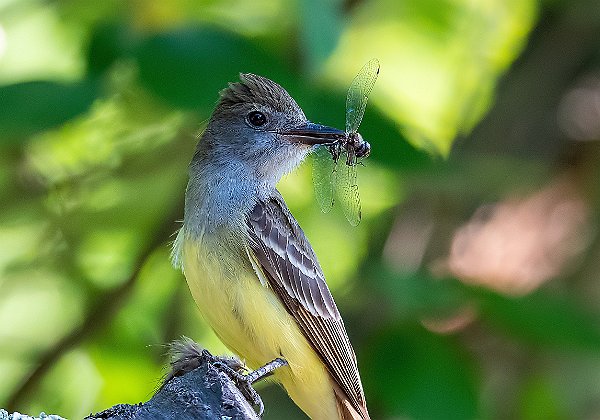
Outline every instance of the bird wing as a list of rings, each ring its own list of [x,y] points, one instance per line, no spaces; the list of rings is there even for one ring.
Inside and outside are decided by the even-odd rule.
[[[313,250],[297,222],[291,214],[280,194],[277,192],[267,200],[258,202],[247,218],[250,246],[269,284],[295,319],[306,337],[323,361],[337,384],[357,411],[365,414],[364,418],[368,418],[365,401],[355,355],[347,335],[343,322],[325,281],[324,275]]]

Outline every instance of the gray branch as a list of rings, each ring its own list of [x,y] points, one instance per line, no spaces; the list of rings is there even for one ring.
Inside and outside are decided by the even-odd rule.
[[[174,420],[223,419],[258,420],[258,416],[232,380],[224,373],[205,360],[199,367],[181,376],[176,376],[169,379],[149,401],[135,405],[119,404],[99,413],[93,414],[86,418],[92,420],[108,419],[115,420],[135,420],[158,419]]]

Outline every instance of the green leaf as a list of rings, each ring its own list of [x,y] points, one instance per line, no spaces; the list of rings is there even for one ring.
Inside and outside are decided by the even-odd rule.
[[[368,353],[360,365],[364,377],[365,387],[372,408],[380,407],[387,416],[416,419],[469,419],[478,417],[478,398],[476,390],[476,382],[471,360],[460,349],[453,340],[430,333],[421,328],[404,329],[397,328],[389,330],[382,330],[374,340],[367,344]]]
[[[298,3],[300,20],[299,23],[299,31],[304,47],[303,52],[311,70],[315,70],[329,57],[336,46],[343,28],[342,14],[343,10],[343,6],[342,1],[338,0],[320,1],[322,0],[306,0]]]
[[[419,321],[424,317],[448,314],[465,305],[476,305],[480,318],[492,326],[504,331],[512,337],[534,345],[600,350],[600,322],[598,315],[589,313],[575,302],[555,296],[544,289],[524,297],[504,296],[485,289],[466,285],[455,279],[434,279],[426,273],[420,272],[408,275],[402,275],[380,267],[374,271],[372,277],[378,279],[374,286],[384,298],[382,305],[388,305],[395,320]]]
[[[405,320],[411,323],[418,322],[425,316],[441,316],[452,313],[466,303],[470,302],[470,296],[469,289],[454,279],[434,279],[425,272],[419,272],[407,274],[401,274],[379,266],[370,277],[377,280],[373,282],[373,286],[384,298],[383,305],[388,304],[397,320]]]
[[[158,34],[145,39],[134,49],[133,54],[138,61],[140,79],[147,88],[173,105],[186,108],[191,108],[209,112],[217,101],[219,91],[227,87],[227,83],[239,80],[239,72],[252,72],[277,80],[283,85],[286,73],[280,62],[240,36],[219,30],[206,28],[184,28],[171,32]]]
[[[556,346],[600,350],[600,323],[597,318],[588,313],[573,302],[553,296],[546,292],[540,291],[528,296],[513,298],[491,293],[483,293],[481,301],[481,316],[491,324],[507,332],[511,335],[522,339],[537,345]]]
[[[96,27],[93,32],[88,46],[87,57],[88,71],[92,74],[101,74],[106,70],[117,60],[129,55],[133,47],[135,42],[132,28],[124,24],[114,23],[102,24]]]
[[[55,127],[87,111],[98,95],[100,89],[99,82],[94,79],[85,79],[79,82],[69,83],[61,83],[46,81],[34,81],[14,84],[0,87],[0,137],[14,141],[43,130]]]

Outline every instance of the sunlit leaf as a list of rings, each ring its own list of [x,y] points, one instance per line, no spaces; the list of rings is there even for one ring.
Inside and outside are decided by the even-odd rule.
[[[552,382],[547,378],[541,375],[536,375],[526,381],[521,396],[521,411],[519,417],[524,420],[534,420],[542,418],[550,419],[569,418],[569,413],[565,406],[564,395],[560,390],[553,386]]]
[[[537,4],[534,0],[473,2],[466,0],[440,2],[413,0],[403,1],[401,5],[395,0],[362,2],[355,10],[348,30],[344,32],[334,55],[328,64],[328,76],[340,85],[347,85],[364,63],[376,56],[381,62],[381,72],[370,102],[397,123],[411,143],[430,152],[446,156],[457,135],[467,133],[489,107],[491,96],[500,76],[519,53],[534,22]]]

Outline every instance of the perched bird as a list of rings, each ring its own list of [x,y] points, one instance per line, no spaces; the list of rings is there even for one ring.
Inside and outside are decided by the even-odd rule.
[[[240,74],[241,82],[231,84],[220,93],[220,99],[197,146],[189,171],[189,182],[186,190],[184,223],[175,241],[173,253],[175,263],[181,266],[193,296],[203,316],[223,343],[254,369],[276,358],[284,358],[288,365],[275,370],[274,379],[280,382],[294,402],[312,419],[369,419],[355,355],[341,318],[313,249],[276,188],[276,184],[283,175],[291,171],[319,144],[331,144],[344,138],[344,131],[309,122],[295,100],[277,83],[253,74]]]

